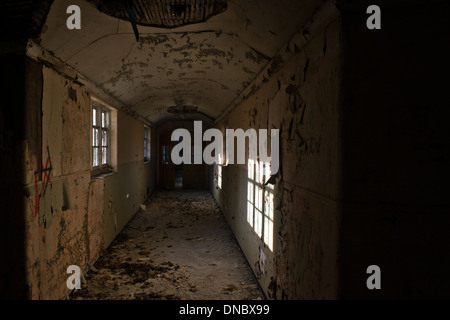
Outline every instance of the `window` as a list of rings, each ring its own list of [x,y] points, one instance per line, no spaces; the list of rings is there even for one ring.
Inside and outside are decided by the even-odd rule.
[[[151,128],[146,126],[144,126],[144,162],[148,162],[150,161],[151,145]]]
[[[171,153],[172,147],[170,146],[163,146],[162,149],[162,163],[165,164],[170,164],[171,162]]]
[[[111,114],[110,109],[94,101],[92,103],[92,169],[93,175],[107,173],[112,171],[111,160]]]

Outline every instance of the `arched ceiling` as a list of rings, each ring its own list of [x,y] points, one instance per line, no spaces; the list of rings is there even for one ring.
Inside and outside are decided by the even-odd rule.
[[[122,103],[133,108],[138,114],[154,123],[160,123],[165,120],[198,118],[215,119],[229,106],[261,71],[270,63],[271,59],[308,20],[324,1],[320,0],[228,0],[226,10],[209,18],[204,22],[168,28],[137,25],[140,37],[137,42],[130,22],[107,15],[98,10],[95,1],[69,0],[54,0],[38,40],[43,48],[49,51]],[[70,5],[78,5],[81,9],[81,30],[69,30],[66,26],[67,15],[66,8]],[[188,113],[181,112],[190,109]]]

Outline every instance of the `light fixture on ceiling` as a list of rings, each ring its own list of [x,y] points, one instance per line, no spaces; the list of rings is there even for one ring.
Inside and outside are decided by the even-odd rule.
[[[191,24],[204,22],[211,17],[227,10],[227,0],[161,0],[157,1],[151,0],[88,0],[96,5],[98,10],[110,16],[129,21],[131,16],[126,7],[132,7],[135,15],[136,25],[149,26],[167,28],[173,28]]]

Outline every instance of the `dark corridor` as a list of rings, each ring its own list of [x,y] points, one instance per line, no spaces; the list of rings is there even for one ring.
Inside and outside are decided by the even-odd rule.
[[[448,187],[450,155],[448,112],[448,46],[450,1],[398,0],[361,1],[343,0],[182,0],[100,0],[4,0],[0,2],[0,170],[0,298],[37,300],[82,299],[215,299],[320,300],[369,299],[450,299],[450,243],[447,229],[450,224]],[[180,132],[180,139],[171,139],[174,131]]]

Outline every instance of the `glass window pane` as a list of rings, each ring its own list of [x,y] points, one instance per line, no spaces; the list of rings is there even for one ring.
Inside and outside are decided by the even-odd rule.
[[[97,109],[95,108],[93,108],[93,125],[96,126],[97,124]]]
[[[105,123],[106,125],[105,120],[105,113],[106,112],[102,111],[101,119],[102,127],[105,127]]]
[[[107,164],[107,149],[108,148],[104,147],[102,149],[102,164]]]
[[[99,148],[95,148],[97,147],[93,148],[93,166],[96,167],[100,165],[99,156]]]
[[[102,146],[106,146],[108,145],[107,141],[108,141],[107,131],[106,130],[102,130]]]
[[[99,140],[98,134],[99,136],[99,130],[95,128],[93,131],[93,145],[95,146],[99,146],[99,142],[98,138]]]

